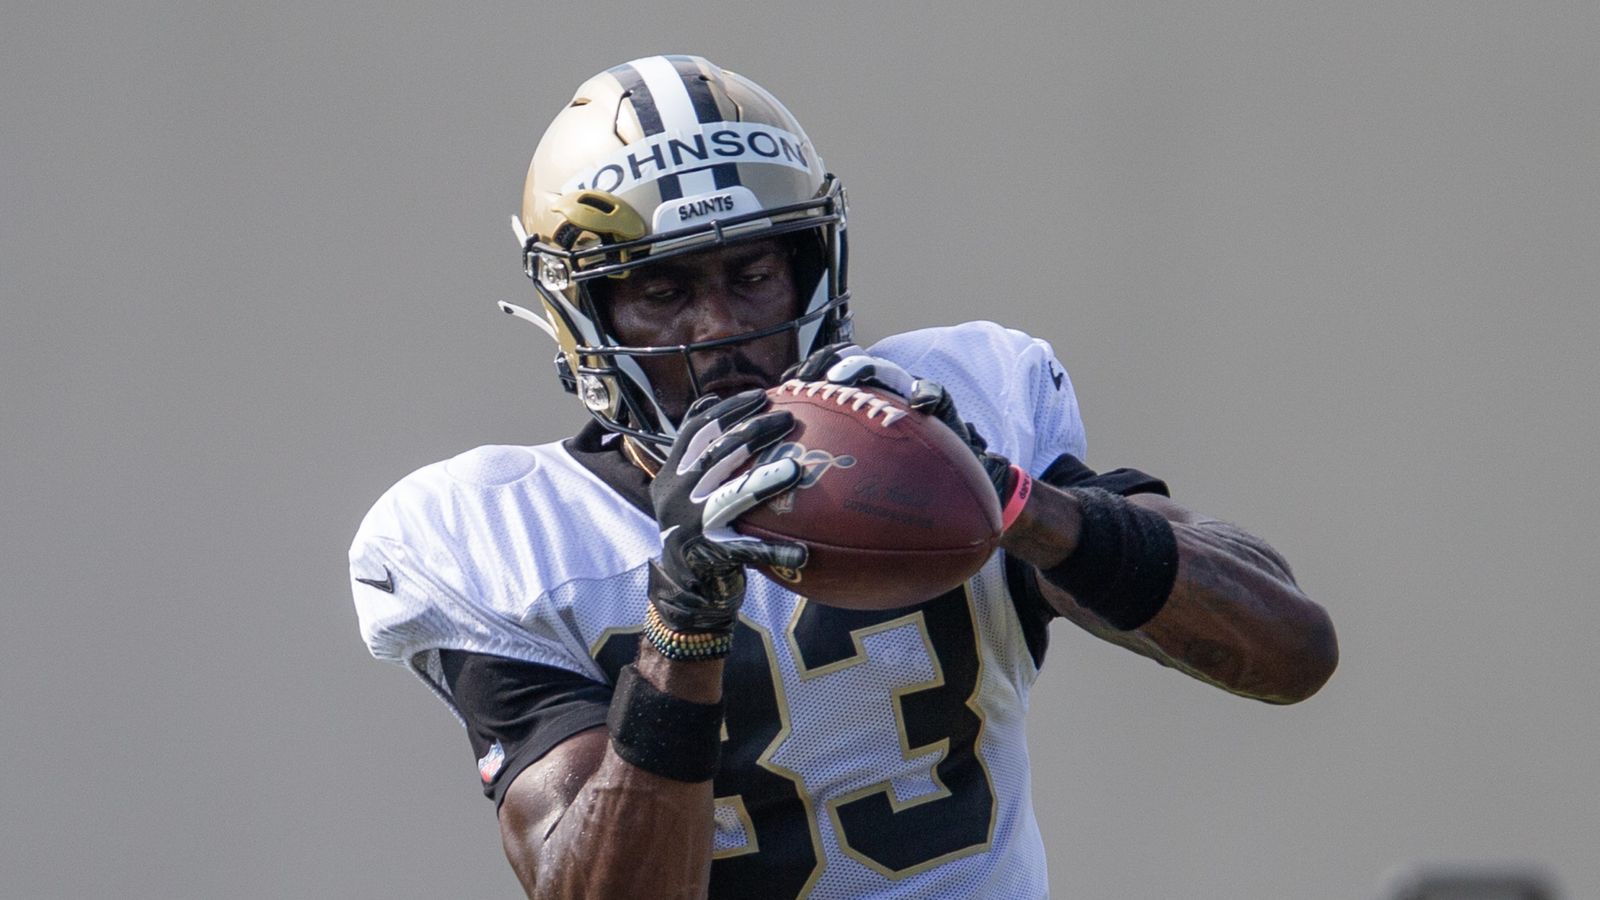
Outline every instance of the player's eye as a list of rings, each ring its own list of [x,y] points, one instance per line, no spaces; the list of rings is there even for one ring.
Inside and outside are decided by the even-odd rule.
[[[645,285],[641,292],[644,299],[652,303],[667,303],[675,301],[681,297],[683,292],[678,285],[668,282],[660,282],[652,284]]]
[[[774,269],[769,265],[763,264],[744,268],[737,274],[736,279],[742,284],[758,284],[770,280],[775,274]]]

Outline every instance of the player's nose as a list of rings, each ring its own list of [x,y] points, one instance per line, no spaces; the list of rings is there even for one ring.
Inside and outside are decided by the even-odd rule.
[[[749,330],[741,315],[741,308],[739,300],[727,285],[706,285],[701,289],[694,305],[694,341],[699,342],[715,340],[736,335]]]

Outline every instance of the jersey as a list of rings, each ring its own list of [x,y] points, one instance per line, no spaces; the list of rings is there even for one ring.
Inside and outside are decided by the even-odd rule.
[[[1003,553],[996,553],[965,586],[917,606],[890,611],[853,611],[817,605],[752,571],[724,678],[726,712],[722,764],[716,780],[712,897],[1041,897],[1047,893],[1044,849],[1031,804],[1024,715],[1043,652],[1048,613]],[[646,611],[647,563],[660,552],[658,527],[649,512],[646,478],[593,426],[577,439],[538,446],[486,446],[411,473],[383,496],[366,517],[349,552],[362,637],[375,657],[407,665],[472,728],[486,792],[497,798],[520,770],[566,736],[600,723],[619,670],[635,657]],[[1086,450],[1082,423],[1070,381],[1048,343],[988,322],[890,336],[869,350],[945,387],[990,448],[1038,475]],[[460,690],[462,654],[497,659],[529,679],[538,726],[531,735],[483,722]]]

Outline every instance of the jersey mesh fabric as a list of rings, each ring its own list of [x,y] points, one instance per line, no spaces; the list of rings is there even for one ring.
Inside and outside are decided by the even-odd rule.
[[[392,593],[356,581],[353,588],[362,635],[374,657],[409,664],[454,710],[438,664],[438,649],[466,650],[560,667],[602,679],[579,633],[561,614],[586,583],[606,582],[611,591],[620,575],[643,599],[645,564],[660,548],[654,521],[624,502],[553,444],[534,448],[486,446],[414,472],[381,497],[360,528],[350,554],[353,577],[392,576]],[[520,471],[514,481],[495,480]]]
[[[1043,896],[1046,883],[1043,847],[1031,806],[1024,722],[1029,688],[1036,674],[997,554],[964,589],[911,609],[863,615],[816,606],[762,576],[752,573],[727,681],[730,687],[726,759],[752,760],[780,791],[719,798],[714,871],[713,897],[763,891],[760,883],[734,884],[731,872],[760,873],[750,862],[772,853],[804,861],[808,841],[816,857],[798,891],[817,898],[995,896]],[[633,651],[646,608],[645,565],[660,549],[656,524],[556,444],[534,447],[485,447],[417,471],[385,494],[365,520],[350,551],[353,578],[393,578],[393,592],[353,582],[362,633],[375,657],[409,664],[448,703],[453,703],[438,670],[438,649],[458,649],[555,666],[605,683]],[[992,447],[1037,474],[1062,453],[1083,456],[1083,432],[1071,386],[1047,343],[985,322],[898,335],[871,350],[945,386]],[[747,824],[770,837],[755,847]]]
[[[1083,459],[1086,454],[1085,435],[1072,384],[1048,342],[992,323],[981,322],[917,331],[889,337],[874,345],[869,352],[891,359],[915,375],[938,382],[950,392],[962,417],[976,426],[993,450],[1038,475],[1063,452]]]

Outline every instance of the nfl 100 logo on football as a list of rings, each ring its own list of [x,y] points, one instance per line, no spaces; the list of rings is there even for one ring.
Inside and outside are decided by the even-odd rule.
[[[754,467],[790,457],[802,466],[803,475],[794,488],[768,501],[767,507],[777,514],[785,514],[793,511],[797,491],[811,488],[828,472],[835,468],[844,469],[850,468],[856,464],[856,459],[849,455],[836,455],[824,449],[810,449],[796,442],[784,442],[769,448],[756,457]]]

